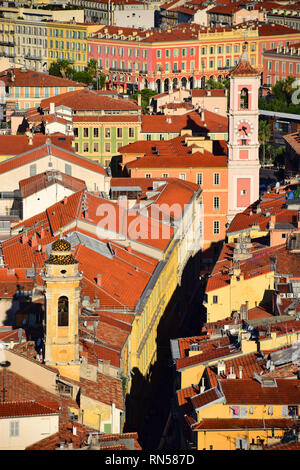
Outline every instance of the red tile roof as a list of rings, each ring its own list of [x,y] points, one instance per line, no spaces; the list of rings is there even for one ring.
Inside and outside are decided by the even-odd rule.
[[[33,134],[32,140],[32,144],[29,144],[29,138],[25,135],[0,135],[0,154],[3,155],[15,156],[32,150],[46,144],[46,142],[49,136],[38,133]],[[73,152],[73,149],[71,144],[73,137],[57,133],[51,135],[51,142],[55,145],[66,150]]]
[[[225,418],[205,418],[198,423],[192,426],[193,431],[218,430],[230,430],[265,429],[293,429],[296,423],[291,419],[285,419],[287,418],[279,419],[259,419]]]
[[[54,103],[56,107],[62,105],[69,107],[75,111],[87,111],[85,110],[93,111],[108,110],[137,111],[141,108],[135,104],[133,100],[120,98],[112,98],[106,95],[100,94],[92,90],[85,89],[76,91],[64,93],[53,97],[42,100],[40,105],[43,110],[49,109],[50,103]]]
[[[63,173],[59,172],[53,172],[52,171],[41,173],[36,175],[19,181],[19,185],[22,197],[24,198],[28,196],[52,185],[56,183],[61,185],[75,192],[85,189],[86,185],[85,181]]]
[[[182,115],[176,115],[172,116],[164,115],[142,115],[142,133],[179,133],[185,129],[189,129],[193,131],[193,133],[205,135],[209,133],[228,133],[228,118],[207,110],[204,110],[204,113],[202,114],[203,120],[201,118],[201,114],[196,111],[192,111]]]
[[[19,154],[15,157],[0,162],[0,174],[7,172],[13,169],[44,157],[51,155],[86,168],[96,172],[103,175],[106,175],[104,168],[99,164],[95,162],[64,149],[59,148],[53,142],[52,144],[52,139],[47,136],[47,138],[51,140],[51,144],[46,144],[36,148],[30,148],[30,150],[24,153]]]
[[[247,404],[294,405],[300,404],[300,380],[280,379],[276,379],[276,387],[271,387],[263,386],[255,379],[226,380],[221,379],[219,381],[221,389],[225,397],[227,404],[233,404],[238,405]]]
[[[84,83],[64,78],[59,77],[45,73],[27,69],[25,71],[20,68],[11,68],[5,70],[0,73],[0,80],[5,83],[6,86],[29,87],[36,87],[34,86],[43,87],[80,87],[84,88],[88,86]],[[12,82],[11,78],[12,72],[14,76],[14,80]]]
[[[28,401],[27,399],[22,401],[10,401],[0,402],[0,418],[24,417],[45,415],[60,414],[59,407],[58,403],[49,404],[38,402],[34,400]]]

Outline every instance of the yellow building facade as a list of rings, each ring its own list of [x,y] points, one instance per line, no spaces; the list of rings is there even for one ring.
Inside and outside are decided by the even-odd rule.
[[[59,240],[53,243],[51,255],[46,263],[45,274],[42,279],[45,281],[46,295],[46,336],[45,363],[56,367],[63,376],[78,380],[80,379],[80,368],[78,323],[79,313],[80,291],[80,282],[82,277],[78,270],[78,265],[72,254],[70,244],[64,240]]]
[[[102,27],[98,25],[73,23],[71,22],[67,23],[59,22],[48,22],[48,70],[52,62],[56,62],[58,60],[67,60],[73,65],[76,71],[84,71],[88,63],[88,54],[87,41],[89,34],[98,30]]]
[[[247,276],[246,279],[240,269],[233,269],[233,272],[227,285],[216,289],[212,289],[206,292],[206,299],[204,303],[207,309],[207,322],[215,322],[227,318],[234,312],[238,312],[243,304],[248,300],[248,308],[250,309],[260,304],[266,290],[274,289],[274,271],[262,272],[262,274],[258,274],[251,277]]]

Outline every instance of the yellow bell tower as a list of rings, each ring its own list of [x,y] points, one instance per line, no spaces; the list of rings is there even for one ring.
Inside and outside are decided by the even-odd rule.
[[[70,243],[63,239],[59,239],[52,244],[52,250],[48,260],[45,263],[45,273],[42,277],[45,283],[46,297],[46,332],[45,355],[45,363],[53,366],[57,368],[61,375],[78,380],[80,379],[79,334],[79,319],[80,283],[82,276],[78,270],[78,263],[73,256]]]

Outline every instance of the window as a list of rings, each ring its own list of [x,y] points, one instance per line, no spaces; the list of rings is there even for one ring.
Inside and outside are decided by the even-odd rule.
[[[162,56],[162,51],[161,50],[157,50],[156,53],[156,58],[161,58]]]
[[[65,164],[65,174],[70,175],[72,174],[72,168],[70,164]]]
[[[97,138],[99,135],[99,129],[98,128],[94,128],[93,130],[93,134],[94,138]]]
[[[89,145],[86,141],[84,144],[83,142],[83,152],[85,152],[85,153],[89,152]]]
[[[117,128],[117,136],[118,138],[122,138],[122,128]]]
[[[164,178],[168,178],[168,173],[163,173],[162,176]]]
[[[213,233],[215,234],[219,234],[220,229],[219,225],[219,221],[214,221],[213,224]]]
[[[214,185],[219,185],[220,183],[220,174],[218,173],[214,173]]]
[[[58,326],[68,326],[69,314],[69,305],[68,298],[65,296],[60,296],[58,300]]]
[[[84,128],[83,131],[83,137],[88,137],[89,135],[89,128]]]
[[[145,176],[145,178],[151,178],[151,174],[150,173],[146,173]]]
[[[213,206],[214,210],[219,210],[220,206],[220,202],[219,197],[214,197],[213,200]]]
[[[25,97],[29,97],[29,87],[25,87],[24,94]]]
[[[129,131],[129,137],[132,138],[134,137],[134,128],[130,127],[129,128],[128,133]]]
[[[30,165],[30,176],[35,176],[36,174],[36,164],[32,164],[34,165]]]
[[[78,128],[73,128],[74,137],[78,137]]]
[[[182,173],[180,173],[179,177],[181,180],[185,180],[186,178],[186,174]]]
[[[19,436],[19,421],[10,421],[9,430],[9,435],[10,437],[14,437]]]
[[[106,138],[110,138],[110,128],[105,128],[105,136]]]
[[[203,179],[203,174],[201,173],[197,173],[196,180],[196,184],[202,185]]]
[[[110,153],[111,149],[110,151],[110,143],[105,143],[105,152]]]
[[[213,304],[217,304],[218,302],[218,296],[214,295],[213,298]]]
[[[94,142],[93,145],[93,152],[98,153],[99,151],[99,146],[98,142]]]

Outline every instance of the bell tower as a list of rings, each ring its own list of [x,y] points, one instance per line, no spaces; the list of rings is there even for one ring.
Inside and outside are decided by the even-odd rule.
[[[260,83],[260,73],[250,65],[246,49],[246,45],[243,45],[244,50],[237,65],[230,74],[230,94],[229,117],[228,156],[228,211],[227,218],[229,223],[237,213],[242,211],[259,198],[259,171],[260,167],[259,158],[258,123],[259,117],[258,102],[258,98]]]
[[[45,283],[46,297],[46,328],[45,363],[56,367],[60,372],[64,376],[79,380],[80,376],[79,347],[79,313],[80,291],[80,282],[82,277],[78,270],[78,263],[73,256],[70,243],[63,239],[59,239],[52,244],[52,250],[48,260],[45,263],[45,273],[42,277]]]

